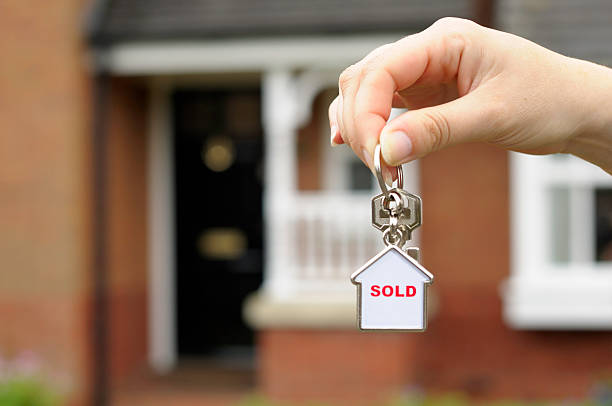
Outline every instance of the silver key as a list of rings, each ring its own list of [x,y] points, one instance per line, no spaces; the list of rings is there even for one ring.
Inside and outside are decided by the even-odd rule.
[[[386,201],[384,193],[375,196],[372,200],[372,225],[379,230],[383,231],[389,227],[391,214],[391,210],[397,210],[397,226],[405,230],[408,234],[408,240],[412,231],[421,225],[421,201],[420,197],[409,193],[400,188],[394,188],[389,191],[390,201]]]
[[[404,250],[406,253],[418,262],[420,262],[420,248],[416,247],[408,247],[404,248]]]

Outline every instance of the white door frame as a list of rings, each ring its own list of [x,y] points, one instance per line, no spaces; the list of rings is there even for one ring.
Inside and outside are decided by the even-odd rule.
[[[153,81],[150,87],[148,146],[148,236],[148,256],[149,282],[148,295],[149,363],[157,373],[166,373],[174,367],[177,360],[175,306],[175,273],[174,163],[171,124],[170,85],[161,81]]]
[[[149,279],[148,298],[149,352],[148,356],[151,367],[158,373],[168,372],[176,365],[177,357],[175,302],[174,169],[172,142],[170,93],[174,85],[191,81],[190,77],[173,75],[200,75],[209,73],[262,72],[262,86],[267,82],[305,68],[327,70],[345,67],[359,60],[376,47],[399,39],[407,33],[388,33],[381,34],[345,36],[340,37],[322,36],[291,38],[231,39],[227,40],[184,42],[136,43],[118,44],[94,56],[112,74],[118,76],[145,76],[152,77],[150,92],[148,143],[148,259]],[[294,111],[303,119],[302,111]],[[193,77],[194,84],[199,80]]]

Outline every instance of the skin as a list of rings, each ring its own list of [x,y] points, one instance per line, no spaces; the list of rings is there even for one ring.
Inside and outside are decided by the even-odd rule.
[[[330,104],[329,113],[332,145],[347,143],[369,168],[373,167],[372,158],[376,144],[380,142],[384,161],[389,165],[396,165],[420,158],[445,147],[466,142],[487,142],[509,150],[533,154],[570,153],[591,162],[612,174],[612,70],[606,67],[561,55],[520,37],[480,26],[468,20],[453,18],[443,18],[424,31],[377,48],[363,59],[345,70],[339,78],[339,96]],[[407,108],[411,110],[387,123],[392,107]],[[383,174],[390,181],[390,170],[384,167]]]

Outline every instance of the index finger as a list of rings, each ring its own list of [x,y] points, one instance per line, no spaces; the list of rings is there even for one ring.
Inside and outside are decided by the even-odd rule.
[[[427,30],[400,40],[376,58],[362,63],[359,88],[352,101],[354,135],[360,147],[372,153],[381,133],[389,118],[395,92],[400,91],[420,82],[442,83],[456,79],[463,50],[462,41],[452,34],[454,27],[449,30],[449,23],[433,25]]]

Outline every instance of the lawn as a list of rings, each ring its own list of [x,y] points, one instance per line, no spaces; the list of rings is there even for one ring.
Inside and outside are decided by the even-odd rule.
[[[367,405],[370,406],[471,406],[475,403],[462,395],[429,396],[427,397],[416,396],[398,397],[398,398],[377,404]],[[577,401],[531,402],[525,402],[508,400],[504,400],[488,402],[478,402],[478,406],[581,406],[612,406],[612,400],[607,400],[599,401]],[[259,396],[249,396],[234,406],[336,406],[332,403],[318,402],[310,402],[295,404],[274,402]]]

